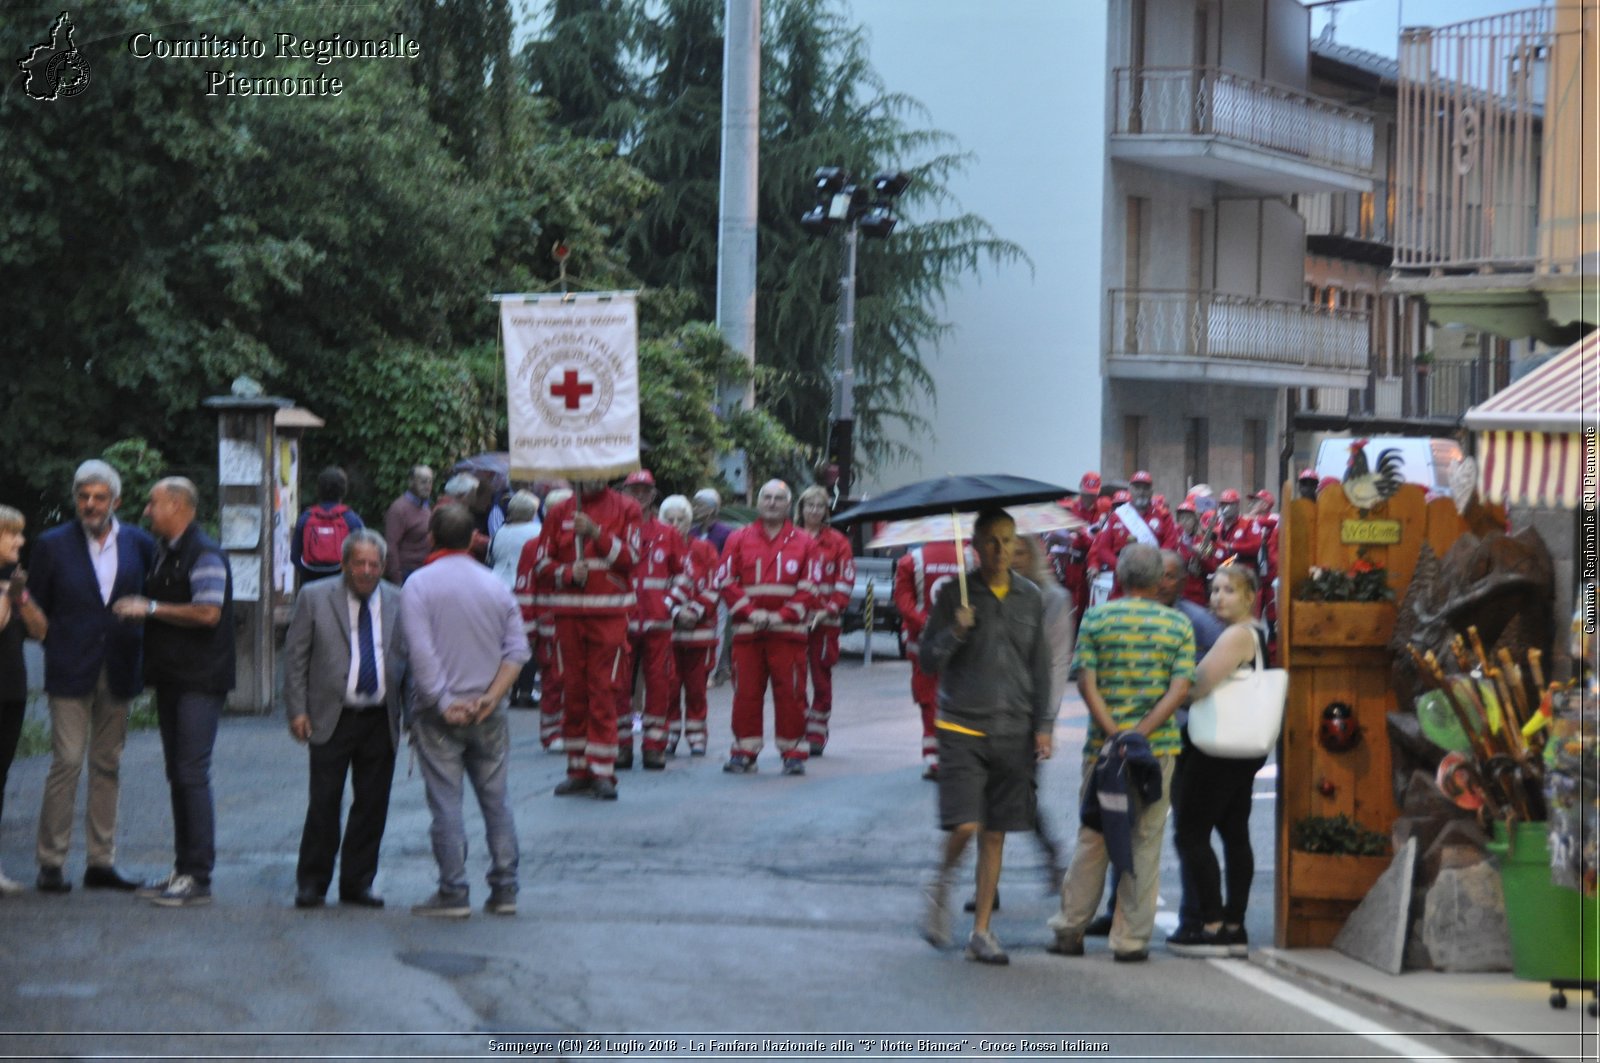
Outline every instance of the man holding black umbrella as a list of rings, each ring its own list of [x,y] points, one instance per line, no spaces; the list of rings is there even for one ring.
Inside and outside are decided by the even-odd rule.
[[[966,949],[967,958],[986,964],[1007,964],[1009,959],[989,928],[1007,831],[1032,831],[1036,813],[1035,761],[1051,756],[1053,728],[1058,706],[1050,704],[1051,654],[1044,627],[1042,596],[1036,585],[1010,571],[1016,539],[1014,520],[1001,509],[987,509],[975,521],[973,543],[980,564],[968,581],[947,583],[939,593],[921,641],[920,656],[924,670],[938,674],[939,812],[941,826],[947,833],[940,865],[928,889],[923,937],[938,948],[951,942],[949,896],[955,872],[969,843],[976,835],[979,847],[974,928]]]

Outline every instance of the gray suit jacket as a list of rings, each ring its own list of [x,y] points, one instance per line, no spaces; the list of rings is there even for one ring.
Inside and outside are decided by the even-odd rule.
[[[288,628],[283,652],[284,668],[283,695],[287,719],[309,714],[312,728],[310,742],[316,746],[327,742],[336,727],[343,706],[351,661],[351,632],[344,579],[340,576],[314,582],[301,589]],[[384,580],[375,593],[379,600],[382,646],[377,648],[385,667],[385,692],[392,740],[398,750],[403,706],[402,686],[405,676],[405,644],[401,633],[400,588]]]

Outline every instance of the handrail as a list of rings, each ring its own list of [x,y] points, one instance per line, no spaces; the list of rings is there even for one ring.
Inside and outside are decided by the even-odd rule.
[[[1353,172],[1369,173],[1373,164],[1373,122],[1370,115],[1298,89],[1212,67],[1145,67],[1116,69],[1115,132],[1123,134],[1217,136]]]
[[[1110,290],[1112,338],[1110,354],[1162,358],[1199,358],[1230,362],[1341,371],[1367,371],[1371,362],[1369,314],[1364,311],[1203,290],[1163,289],[1114,289]]]

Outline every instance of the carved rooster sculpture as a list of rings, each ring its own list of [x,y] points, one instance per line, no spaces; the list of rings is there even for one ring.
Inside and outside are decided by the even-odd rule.
[[[1368,439],[1352,440],[1346,471],[1343,478],[1343,489],[1349,501],[1359,509],[1368,510],[1396,493],[1404,481],[1401,472],[1404,461],[1399,448],[1386,448],[1378,454],[1376,470],[1370,467],[1365,452]]]

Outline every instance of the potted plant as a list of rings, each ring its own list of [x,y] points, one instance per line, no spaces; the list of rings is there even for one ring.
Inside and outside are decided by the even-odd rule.
[[[1289,892],[1295,897],[1359,901],[1390,863],[1388,836],[1365,827],[1342,813],[1336,816],[1306,816],[1292,825],[1289,859]]]
[[[1388,574],[1385,568],[1359,556],[1350,569],[1344,570],[1314,566],[1296,589],[1292,638],[1296,644],[1333,646],[1386,645],[1392,633],[1395,621],[1394,593],[1388,582]]]

